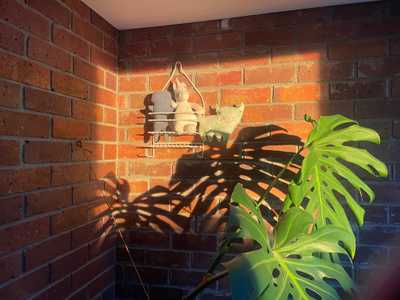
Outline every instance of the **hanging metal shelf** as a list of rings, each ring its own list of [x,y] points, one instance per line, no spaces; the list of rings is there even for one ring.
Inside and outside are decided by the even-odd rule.
[[[142,147],[146,149],[145,154],[146,157],[155,158],[155,153],[157,148],[170,149],[188,149],[199,154],[199,157],[203,157],[204,147],[204,142],[189,142],[185,141],[181,142],[175,141],[171,141],[172,137],[183,136],[191,136],[198,137],[201,141],[199,131],[187,132],[181,134],[169,129],[167,131],[148,131],[145,133],[151,135],[150,141],[142,146]],[[192,115],[192,113],[166,112],[147,112],[148,117],[146,121],[151,123],[158,122],[167,122],[172,125],[176,120],[175,115]],[[177,61],[175,64],[171,74],[164,86],[162,90],[166,90],[177,71],[182,74],[191,85],[192,85],[193,89],[200,97],[203,109],[205,112],[206,105],[202,95],[188,75],[184,71],[181,62]],[[155,115],[159,116],[164,114],[165,118],[161,119],[151,118]],[[179,121],[184,121],[193,122],[193,119],[181,119],[180,117]],[[162,136],[164,141],[157,140],[156,136],[158,137]],[[204,113],[197,112],[197,115],[204,116]]]

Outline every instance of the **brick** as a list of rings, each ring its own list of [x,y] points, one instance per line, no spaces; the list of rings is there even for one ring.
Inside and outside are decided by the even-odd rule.
[[[278,66],[270,66],[261,68],[251,69],[245,69],[245,84],[259,84],[278,83],[289,82],[294,80],[295,72],[294,66],[284,65],[280,65]]]
[[[202,73],[197,74],[196,79],[197,85],[200,87],[215,86],[234,85],[238,85],[242,83],[242,76],[241,71],[229,71],[225,72]]]
[[[76,58],[74,60],[74,74],[82,78],[92,82],[96,84],[104,85],[105,75],[103,70],[80,59]]]
[[[89,47],[88,43],[79,37],[71,33],[63,28],[58,26],[54,26],[53,33],[53,41],[56,45],[85,59],[89,59]]]
[[[298,46],[290,46],[274,47],[272,50],[272,63],[278,63],[304,61],[320,61],[326,59],[327,53],[326,47],[319,45],[302,45]]]
[[[105,108],[104,111],[104,113],[103,122],[116,125],[117,121],[117,114],[116,110],[112,109]]]
[[[95,11],[91,10],[91,23],[97,27],[105,33],[115,38],[116,36],[117,38],[118,30],[115,28],[101,16],[97,13]]]
[[[393,55],[400,55],[400,39],[394,39],[390,41],[390,54]]]
[[[74,249],[79,247],[89,242],[102,234],[105,225],[101,218],[100,219],[80,227],[71,231],[72,237],[72,248]]]
[[[334,100],[351,99],[377,98],[385,97],[385,85],[383,81],[352,81],[354,82],[336,83],[331,84],[330,93],[330,98]]]
[[[204,275],[204,272],[199,271],[177,270],[172,270],[170,274],[170,281],[172,285],[177,286],[188,286],[195,287],[202,279]],[[212,289],[214,284],[211,284],[208,288]]]
[[[86,99],[88,96],[88,85],[83,81],[72,76],[56,72],[54,72],[52,78],[52,88],[56,91],[60,93],[75,97]]]
[[[219,50],[233,48],[240,48],[241,44],[242,37],[241,33],[237,32],[229,32],[227,33],[215,34],[211,35],[197,36],[194,40],[194,48],[196,52],[203,52]]]
[[[58,189],[54,190],[31,193],[26,196],[26,215],[30,216],[62,209],[72,205],[72,188],[67,188],[65,189]]]
[[[97,219],[103,217],[110,215],[110,210],[108,204],[103,200],[100,202],[95,204],[91,204],[88,208],[88,219],[91,220]]]
[[[116,71],[117,69],[117,62],[116,57],[105,52],[97,48],[93,47],[92,46],[91,53],[91,62],[96,65],[108,70],[112,71]]]
[[[87,278],[94,278],[105,270],[110,268],[114,263],[114,257],[112,252],[108,252],[108,253],[101,257],[91,262],[79,270],[79,271],[72,274],[72,289],[78,289],[85,285]],[[83,299],[79,297],[75,299]]]
[[[118,145],[118,158],[121,159],[134,159],[137,157],[138,153],[136,150],[136,145],[125,144],[122,144]]]
[[[24,162],[29,163],[59,162],[67,161],[71,159],[71,146],[69,143],[45,142],[27,141],[24,147]]]
[[[77,161],[101,160],[103,159],[103,144],[83,142],[85,143],[77,143],[73,145],[72,150],[72,160]]]
[[[53,127],[52,131],[53,133],[53,137],[57,138],[70,139],[88,139],[90,136],[90,125],[86,122],[73,120],[71,119],[60,118],[56,117],[58,118],[53,118]]]
[[[11,51],[17,54],[22,55],[24,52],[25,44],[24,46],[24,41],[25,37],[23,33],[18,30],[3,23],[1,23],[0,26],[0,48]]]
[[[75,165],[57,166],[52,166],[52,185],[63,185],[77,183],[87,181],[89,180],[89,165],[85,164],[73,164]]]
[[[0,128],[0,134],[3,135],[17,136],[32,137],[49,137],[49,118],[45,116],[23,113],[7,111],[0,111],[0,122],[2,125]]]
[[[103,291],[108,285],[109,287],[110,282],[114,282],[114,272],[113,270],[109,270],[97,277],[94,281],[89,284],[88,289],[88,293],[87,293],[91,300],[98,292],[99,291]]]
[[[87,41],[88,41],[94,44],[99,47],[103,47],[103,37],[102,33],[98,29],[88,22],[74,15],[73,20],[73,31],[79,35]]]
[[[312,115],[311,116],[316,119],[324,115],[341,114],[350,118],[354,117],[354,108],[353,110],[354,104],[350,101],[334,101],[336,102],[322,103],[301,103],[295,105],[295,120],[304,120],[304,114]]]
[[[119,125],[132,125],[136,123],[138,119],[138,113],[135,111],[120,111],[119,114]]]
[[[314,64],[300,65],[298,71],[298,81],[315,81],[338,80],[343,80],[352,79],[354,75],[353,74],[353,69],[354,67],[352,63],[312,63]]]
[[[193,43],[191,38],[185,37],[172,37],[174,38],[163,39],[152,41],[150,45],[151,56],[165,56],[172,55],[178,53],[178,54],[183,53],[192,53],[193,49]]]
[[[115,160],[116,158],[116,145],[109,144],[105,144],[107,145],[104,145],[104,159],[107,160]]]
[[[0,165],[5,166],[9,166],[16,165],[20,164],[20,150],[19,143],[15,141],[12,141],[0,140],[0,154],[1,152],[0,161]]]
[[[296,32],[290,28],[280,27],[282,28],[273,28],[264,30],[245,32],[245,47],[263,46],[267,45],[268,46],[289,45],[293,44],[296,38]]]
[[[171,174],[171,166],[170,162],[164,162],[144,160],[140,160],[136,160],[134,163],[134,169],[135,175],[154,176],[170,176]]]
[[[148,56],[150,52],[150,41],[139,41],[141,42],[136,42],[127,44],[123,44],[120,48],[120,54],[119,54],[121,58],[142,57]]]
[[[368,41],[356,41],[340,43],[333,44],[328,46],[328,55],[329,59],[335,59],[333,60],[344,59],[364,58],[369,57],[381,57],[385,56],[387,42],[384,40],[372,40]]]
[[[70,233],[54,237],[34,246],[27,248],[25,252],[25,259],[26,269],[30,270],[39,266],[57,257],[62,255],[67,252],[71,249],[71,242]]]
[[[127,133],[127,140],[130,141],[139,141],[144,139],[145,132],[143,127],[130,127],[132,128],[128,128]]]
[[[396,58],[387,58],[385,59],[375,60],[363,61],[359,62],[358,69],[358,76],[361,78],[380,77],[384,77],[395,76],[400,74],[400,59]]]
[[[11,279],[15,278],[22,273],[22,256],[20,252],[16,252],[7,256],[4,256],[0,258],[0,267],[2,271],[0,275],[0,283],[3,283]]]
[[[2,212],[2,213],[0,217],[0,225],[6,224],[12,222],[17,221],[21,219],[23,215],[24,203],[24,198],[21,196],[13,196],[15,197],[10,197],[1,199],[0,202],[0,208]]]
[[[115,177],[116,168],[115,163],[116,162],[107,162],[105,163],[92,163],[90,167],[91,168],[90,177],[91,180],[94,180],[102,178],[111,178]]]
[[[129,243],[137,245],[140,245],[140,247],[144,247],[147,249],[151,248],[152,249],[165,249],[169,248],[170,238],[168,234],[167,234],[156,232],[134,231],[129,232]]]
[[[70,25],[70,14],[69,10],[55,1],[30,0],[26,0],[27,4],[33,8],[39,11],[43,14],[51,19],[55,22],[64,26],[68,28]]]
[[[75,204],[79,204],[83,203],[90,202],[100,199],[101,195],[102,197],[104,193],[104,185],[100,182],[96,182],[92,183],[85,183],[85,184],[74,187],[73,192],[74,205]]]
[[[366,227],[361,230],[359,235],[360,243],[364,244],[373,245],[381,245],[385,244],[390,243],[391,246],[398,246],[399,244],[398,239],[397,241],[396,237],[399,233],[397,229],[393,227]]]
[[[70,277],[66,277],[66,278],[58,282],[32,299],[37,300],[41,300],[60,299],[65,299],[72,293],[71,286],[71,279]]]
[[[24,103],[25,108],[31,110],[41,112],[54,114],[66,116],[71,116],[71,101],[69,98],[55,94],[39,90],[29,88],[25,88]]]
[[[7,194],[21,192],[26,192],[33,191],[37,189],[48,187],[50,183],[50,169],[46,167],[29,169],[11,170],[0,170],[0,194]]]
[[[399,97],[400,95],[400,78],[396,78],[392,80],[391,85],[391,95],[394,97]]]
[[[68,254],[52,263],[51,264],[51,281],[55,281],[71,273],[77,269],[85,264],[88,260],[88,249],[86,246]]]
[[[393,137],[397,139],[400,139],[400,121],[395,120],[394,122],[393,120]]]
[[[293,108],[291,105],[281,104],[276,104],[274,105],[252,106],[246,107],[244,113],[243,118],[243,122],[247,123],[252,122],[263,122],[263,123],[272,121],[283,120],[292,120]]]
[[[355,111],[356,117],[361,119],[378,118],[395,118],[399,115],[400,111],[400,104],[396,101],[385,101],[379,100],[381,101],[367,101],[357,102],[355,107]]]
[[[0,106],[2,106],[12,108],[17,108],[21,107],[22,99],[21,95],[22,95],[20,86],[14,83],[9,82],[1,80],[0,83]]]
[[[82,225],[86,223],[88,219],[87,212],[87,206],[81,207],[75,207],[66,209],[59,214],[51,216],[51,232],[54,234],[60,233],[71,229],[78,226]]]
[[[106,88],[110,89],[114,91],[116,91],[117,83],[117,77],[115,75],[108,72],[106,72],[105,80],[105,84]]]
[[[0,53],[0,76],[4,77],[4,78],[16,81],[30,85],[35,86],[46,89],[49,88],[50,80],[50,73],[49,69],[27,60],[21,59],[21,58],[4,53]]]
[[[142,92],[146,90],[146,77],[144,76],[136,76],[130,77],[120,76],[119,79],[119,91],[122,92]],[[154,79],[156,78],[153,78],[153,85],[154,83]]]
[[[224,105],[233,105],[242,103],[249,104],[260,104],[270,102],[272,94],[271,92],[271,88],[239,88],[237,89],[223,89],[222,94],[221,103]]]
[[[288,86],[280,86],[274,88],[274,101],[279,102],[299,102],[316,101],[323,100],[327,98],[328,89],[327,85],[309,83],[307,84],[295,84]]]
[[[190,234],[172,234],[172,248],[178,250],[185,250],[206,251],[215,251],[217,242],[215,236],[200,235]]]
[[[59,69],[63,71],[71,71],[71,62],[72,60],[70,55],[66,52],[55,47],[48,43],[43,41],[36,38],[31,37],[28,41],[28,56],[33,59],[54,67]]]
[[[87,101],[81,101],[75,100],[73,103],[72,110],[72,114],[73,118],[80,120],[90,121],[97,122],[101,122],[103,119],[103,109],[102,107]]]
[[[49,217],[44,217],[42,218],[33,220],[22,223],[4,228],[0,230],[0,253],[4,254],[4,252],[10,252],[33,243],[39,241],[48,237],[50,233],[49,230]]]
[[[116,107],[116,97],[115,93],[105,89],[93,86],[90,86],[89,94],[89,98],[92,102],[101,104],[113,107]]]
[[[86,4],[79,0],[61,0],[64,4],[68,6],[73,12],[77,14],[84,19],[89,20],[90,18],[91,13],[90,12],[91,10]]]
[[[11,283],[0,288],[0,298],[5,299],[22,300],[27,298],[43,289],[48,285],[49,271],[48,265],[43,267],[23,276],[15,281],[11,282]]]
[[[220,52],[219,56],[219,60],[221,67],[226,68],[230,68],[246,66],[259,66],[266,65],[270,63],[270,51],[263,49],[257,49],[252,51],[248,49],[243,51],[233,50],[228,50]]]
[[[0,9],[0,18],[15,25],[17,27],[37,35],[45,39],[49,39],[50,30],[49,21],[43,17],[31,10],[26,8],[14,0],[5,0],[1,2]]]
[[[116,128],[112,126],[98,125],[92,125],[91,128],[91,138],[92,140],[101,141],[116,141]]]
[[[157,251],[149,250],[145,252],[146,264],[150,266],[164,267],[169,268],[184,268],[188,267],[189,261],[189,253],[182,252],[164,251]]]

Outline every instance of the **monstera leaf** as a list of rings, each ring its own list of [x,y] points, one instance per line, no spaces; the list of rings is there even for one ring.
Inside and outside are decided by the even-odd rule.
[[[320,229],[328,223],[342,228],[353,235],[350,249],[353,256],[355,252],[355,239],[351,226],[341,203],[340,198],[344,199],[356,218],[357,222],[362,226],[364,218],[364,209],[358,204],[349,188],[351,187],[360,193],[364,192],[369,201],[373,201],[374,193],[369,186],[362,181],[348,166],[353,164],[376,176],[387,176],[387,169],[385,165],[365,150],[350,146],[345,143],[366,141],[378,144],[380,140],[379,135],[373,130],[359,126],[356,122],[341,115],[321,117],[318,121],[314,121],[314,127],[305,145],[308,152],[302,163],[301,172],[289,186],[289,192],[285,200],[284,211],[293,205],[297,207],[303,206],[307,212],[317,217],[316,225]]]
[[[326,226],[310,233],[314,227],[312,216],[302,209],[293,207],[280,217],[271,238],[265,227],[259,210],[252,199],[247,195],[241,185],[237,184],[232,195],[229,222],[230,228],[236,228],[237,236],[246,239],[250,239],[258,243],[258,248],[252,251],[241,254],[225,265],[229,272],[229,277],[234,300],[249,300],[258,299],[262,300],[313,299],[329,300],[340,299],[335,289],[328,284],[326,280],[330,278],[336,279],[345,291],[350,291],[352,287],[352,281],[341,265],[317,257],[314,253],[338,253],[347,254],[352,237],[347,231],[332,225]],[[343,247],[339,245],[339,241],[343,242]]]

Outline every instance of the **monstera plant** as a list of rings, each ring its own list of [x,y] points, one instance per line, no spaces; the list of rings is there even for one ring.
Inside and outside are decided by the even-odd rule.
[[[236,185],[231,196],[228,224],[216,256],[209,269],[200,283],[185,299],[192,299],[211,283],[224,277],[229,276],[233,300],[256,300],[316,299],[327,300],[340,299],[339,290],[349,293],[353,293],[355,285],[343,266],[344,261],[352,262],[356,251],[356,240],[349,217],[353,216],[359,225],[363,224],[364,210],[354,197],[357,193],[368,202],[374,201],[374,191],[359,177],[357,169],[362,169],[374,176],[387,176],[387,167],[367,151],[356,147],[358,142],[380,143],[380,136],[373,130],[362,127],[356,122],[341,115],[323,116],[317,122],[308,117],[305,119],[314,126],[305,143],[280,172],[268,187],[263,197],[256,201],[249,196],[241,184]],[[268,199],[269,193],[286,169],[290,167],[296,157],[305,152],[300,170],[289,185],[288,192],[274,226],[273,230],[268,230],[260,208],[261,204]],[[222,262],[223,270],[216,272],[224,257],[236,242],[251,240],[255,246],[241,252],[228,262]]]

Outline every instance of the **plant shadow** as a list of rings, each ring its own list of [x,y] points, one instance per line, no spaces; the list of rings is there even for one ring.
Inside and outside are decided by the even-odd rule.
[[[230,195],[236,183],[241,183],[253,199],[259,199],[276,176],[285,166],[302,144],[300,137],[288,134],[284,128],[274,125],[246,127],[237,130],[229,144],[223,147],[207,147],[205,151],[182,155],[176,163],[172,177],[169,182],[164,185],[156,185],[138,196],[130,196],[128,192],[120,189],[121,193],[120,197],[121,207],[113,213],[117,219],[122,220],[118,224],[125,232],[133,251],[139,258],[139,269],[144,273],[144,280],[150,291],[150,297],[153,289],[150,274],[147,282],[146,274],[148,266],[140,268],[141,261],[145,261],[146,252],[151,249],[142,245],[134,245],[139,232],[156,232],[160,238],[164,235],[168,236],[173,249],[179,248],[180,241],[179,236],[184,236],[184,244],[180,250],[185,251],[197,250],[209,252],[208,256],[212,257],[212,252],[216,250],[218,235],[226,223]],[[267,221],[266,225],[270,230],[275,223],[274,214],[280,207],[289,182],[297,172],[302,159],[298,157],[285,172],[272,190],[267,202],[261,207],[263,214]],[[122,279],[124,285],[133,285],[137,284],[137,278]],[[188,289],[196,284],[198,278],[186,283]],[[136,286],[135,299],[142,299],[138,295],[140,287]],[[158,262],[156,267],[171,267]],[[178,252],[174,255],[184,255]],[[121,291],[129,290],[125,287]],[[119,181],[124,185],[124,180]],[[121,273],[127,273],[122,269]]]

